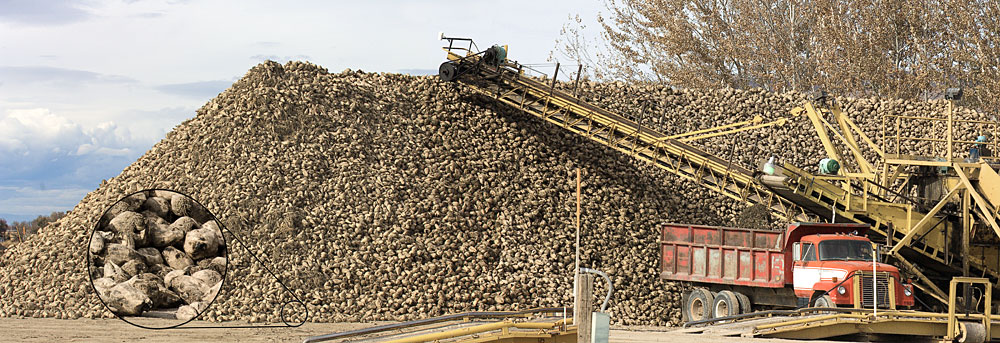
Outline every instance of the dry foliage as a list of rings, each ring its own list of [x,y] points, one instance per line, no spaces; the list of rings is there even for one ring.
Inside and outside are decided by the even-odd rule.
[[[762,88],[773,91],[809,91],[819,88],[835,94],[860,97],[873,96],[916,99],[938,98],[945,87],[963,86],[966,91],[966,105],[995,113],[1000,103],[994,95],[1000,86],[1000,46],[996,45],[1000,26],[1000,3],[986,0],[656,0],[605,0],[608,13],[598,15],[600,37],[588,41],[583,34],[585,27],[577,16],[566,23],[554,53],[591,66],[595,77],[605,80],[648,81],[689,88]]]

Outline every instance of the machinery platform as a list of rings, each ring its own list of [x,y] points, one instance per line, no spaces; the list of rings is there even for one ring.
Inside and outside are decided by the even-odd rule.
[[[469,312],[378,326],[369,328],[309,337],[303,342],[377,342],[406,343],[429,342],[457,342],[474,343],[484,342],[565,343],[576,342],[577,338],[576,326],[572,325],[572,319],[567,317],[567,310],[572,317],[572,309],[564,308],[546,308],[512,312],[501,311],[485,312]]]
[[[949,284],[948,313],[939,313],[905,310],[887,310],[832,308],[806,308],[795,310],[774,310],[689,322],[684,325],[687,333],[700,333],[712,329],[718,336],[720,329],[726,336],[733,336],[806,340],[841,338],[845,336],[858,335],[869,337],[875,335],[887,335],[926,339],[945,342],[980,343],[990,341],[1000,341],[1000,315],[991,314],[992,287],[988,278],[955,277]],[[959,314],[956,293],[959,285],[981,284],[985,293],[982,297],[981,312],[973,311]]]

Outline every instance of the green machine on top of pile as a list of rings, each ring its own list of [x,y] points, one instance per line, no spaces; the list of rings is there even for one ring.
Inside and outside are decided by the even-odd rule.
[[[1000,228],[997,218],[1000,207],[1000,161],[990,153],[997,150],[998,122],[955,119],[953,102],[961,98],[961,89],[947,90],[948,110],[939,116],[886,115],[882,118],[881,141],[877,143],[846,115],[833,98],[820,93],[794,110],[789,117],[765,123],[759,118],[670,136],[576,97],[574,84],[572,93],[555,88],[559,65],[549,82],[525,75],[526,65],[507,59],[507,47],[495,45],[479,52],[470,38],[443,37],[448,60],[438,68],[442,80],[459,82],[474,91],[700,185],[740,202],[768,207],[772,214],[786,221],[819,221],[868,224],[868,237],[883,246],[884,255],[891,257],[922,293],[947,305],[947,295],[943,290],[954,276],[981,276],[1000,281]],[[776,165],[772,158],[762,171],[751,170],[692,145],[699,139],[785,124],[789,120],[805,117],[810,121],[826,153],[818,175],[789,164]],[[934,136],[911,137],[903,128],[913,125],[948,127]],[[916,142],[935,152],[925,156],[906,154],[903,147]],[[982,136],[968,140],[958,133],[970,128]]]

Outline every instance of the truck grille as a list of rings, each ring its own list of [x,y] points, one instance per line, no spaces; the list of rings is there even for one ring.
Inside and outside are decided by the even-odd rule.
[[[877,286],[873,289],[877,289],[877,299],[879,308],[889,308],[890,299],[889,298],[889,278],[887,274],[881,272],[877,274]],[[867,308],[873,307],[873,302],[874,298],[872,283],[872,276],[869,272],[860,276],[861,283],[862,307]]]

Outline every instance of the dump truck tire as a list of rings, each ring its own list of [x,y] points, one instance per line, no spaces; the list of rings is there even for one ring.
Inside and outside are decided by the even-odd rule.
[[[813,300],[812,307],[823,308],[837,308],[836,304],[832,300],[832,298],[828,295],[824,295]]]
[[[682,314],[686,322],[703,320],[713,318],[712,313],[714,298],[711,292],[703,288],[695,288],[687,295]]]
[[[713,318],[718,318],[731,316],[740,314],[740,306],[737,297],[733,292],[726,290],[719,292],[713,301],[712,310],[712,314]]]
[[[738,292],[733,292],[736,297],[740,307],[740,314],[746,314],[752,312],[752,308],[750,300],[747,296],[742,293]]]

